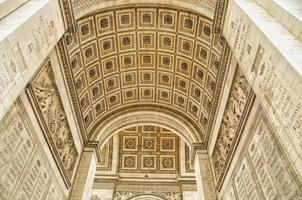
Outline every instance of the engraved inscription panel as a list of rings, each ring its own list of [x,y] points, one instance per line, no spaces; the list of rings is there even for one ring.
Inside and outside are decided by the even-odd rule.
[[[233,192],[227,191],[224,193],[223,198],[227,200],[234,199],[242,200],[243,199],[282,199],[286,200],[291,199],[299,200],[302,199],[301,181],[297,180],[293,166],[288,159],[283,153],[283,151],[278,144],[276,138],[265,117],[261,114],[257,122],[254,132],[243,150],[233,174],[229,187],[233,187]]]
[[[49,167],[48,163],[44,158],[41,148],[37,142],[36,137],[32,128],[28,121],[27,116],[20,100],[18,98],[17,101],[8,112],[0,123],[0,200],[13,199],[23,200],[26,199],[45,199],[45,197],[50,197],[47,199],[56,199],[54,200],[62,199],[62,193],[54,184],[54,179],[48,168]]]

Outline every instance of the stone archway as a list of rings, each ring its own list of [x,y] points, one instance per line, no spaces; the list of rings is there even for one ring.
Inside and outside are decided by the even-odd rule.
[[[147,125],[151,125],[160,127],[168,129],[172,131],[177,134],[180,138],[184,140],[191,150],[193,148],[193,144],[202,143],[203,141],[200,135],[196,129],[192,126],[191,126],[189,122],[176,116],[174,116],[158,111],[151,111],[145,110],[143,111],[134,111],[120,114],[120,115],[113,118],[104,123],[97,128],[93,135],[93,140],[99,142],[100,146],[104,145],[113,135],[124,129],[129,128],[134,126]]]

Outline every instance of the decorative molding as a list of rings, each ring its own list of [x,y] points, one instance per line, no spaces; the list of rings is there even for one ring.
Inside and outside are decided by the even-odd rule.
[[[217,86],[215,92],[215,94],[213,100],[213,105],[217,105],[212,107],[211,114],[209,120],[209,125],[207,129],[208,136],[206,138],[205,144],[209,145],[210,138],[212,137],[213,126],[215,118],[217,115],[217,110],[221,96],[221,92],[224,85],[225,80],[227,71],[228,71],[230,65],[230,61],[232,54],[231,48],[230,47],[223,36],[219,34],[215,34],[216,40],[222,40],[222,43],[221,41],[223,47],[222,54],[219,66],[219,72]]]
[[[97,166],[97,170],[106,171],[110,171],[112,167],[113,149],[113,144],[114,146],[113,139],[112,137],[101,149],[100,147],[100,159]]]
[[[55,159],[59,169],[63,176],[67,186],[71,186],[71,180],[73,176],[75,169],[75,164],[79,156],[73,140],[69,125],[67,119],[56,84],[55,85],[54,75],[51,67],[51,63],[49,59],[48,59],[34,78],[28,85],[27,90],[28,95],[35,110],[40,124],[47,142]]]
[[[72,0],[59,0],[61,11],[61,12],[63,16],[64,26],[65,26],[65,30],[70,33],[78,31],[77,30],[76,22],[75,20],[73,10],[73,5]]]
[[[213,25],[213,32],[216,33],[222,33],[223,26],[224,24],[224,20],[229,0],[217,0],[215,8],[215,11]]]

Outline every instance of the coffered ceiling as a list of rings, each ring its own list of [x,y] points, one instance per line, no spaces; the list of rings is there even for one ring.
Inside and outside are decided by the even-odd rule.
[[[75,94],[79,108],[78,119],[82,121],[88,134],[95,130],[99,123],[113,114],[122,111],[126,111],[131,107],[149,107],[171,112],[184,117],[189,120],[191,124],[197,128],[203,139],[207,141],[215,113],[220,90],[221,81],[223,77],[221,67],[221,57],[223,46],[223,39],[216,35],[212,34],[212,20],[192,12],[176,9],[161,7],[146,7],[128,7],[109,9],[95,13],[78,20],[78,32],[74,34],[66,34],[65,43],[68,54],[72,82],[69,87],[75,90]]]

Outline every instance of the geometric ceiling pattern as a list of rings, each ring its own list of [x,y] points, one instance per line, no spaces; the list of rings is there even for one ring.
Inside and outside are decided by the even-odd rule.
[[[74,34],[66,34],[65,43],[68,54],[72,79],[72,86],[76,92],[77,103],[80,110],[81,119],[89,136],[96,126],[115,111],[125,109],[130,106],[151,106],[183,115],[197,128],[201,135],[206,140],[210,118],[214,117],[215,113],[213,109],[216,105],[214,99],[219,96],[216,91],[220,71],[223,40],[212,33],[212,21],[206,17],[190,12],[177,9],[158,7],[127,7],[104,11],[90,15],[78,20],[78,31]]]
[[[129,128],[119,133],[119,139],[120,143],[119,147],[119,172],[134,173],[179,173],[179,137],[172,132],[166,129],[153,126],[141,126]]]

